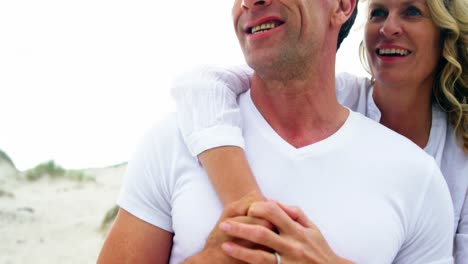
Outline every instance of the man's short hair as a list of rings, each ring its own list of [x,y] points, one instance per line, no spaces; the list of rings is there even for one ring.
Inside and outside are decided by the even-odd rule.
[[[340,29],[340,30],[337,43],[337,51],[343,41],[348,35],[355,21],[358,12],[357,3],[352,14],[348,20],[344,23]]]

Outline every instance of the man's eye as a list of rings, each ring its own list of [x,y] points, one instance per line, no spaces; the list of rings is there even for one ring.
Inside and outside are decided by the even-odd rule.
[[[369,19],[375,18],[379,18],[384,17],[388,14],[387,13],[385,10],[381,9],[375,9],[371,10],[371,11],[369,15]]]
[[[420,16],[422,13],[421,12],[418,8],[414,7],[410,7],[406,9],[404,13],[407,16],[411,16],[409,17],[416,16]]]

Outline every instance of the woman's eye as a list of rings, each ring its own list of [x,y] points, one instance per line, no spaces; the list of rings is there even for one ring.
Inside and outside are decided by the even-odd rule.
[[[384,9],[374,9],[370,11],[369,17],[370,19],[375,18],[379,18],[384,17],[388,14],[387,13]]]
[[[422,14],[420,10],[418,8],[414,7],[408,7],[410,8],[406,9],[405,14],[407,16],[411,16],[409,17],[416,16],[420,16]]]

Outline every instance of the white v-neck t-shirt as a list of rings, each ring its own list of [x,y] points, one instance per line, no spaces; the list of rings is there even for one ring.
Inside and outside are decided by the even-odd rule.
[[[230,67],[204,66],[182,74],[173,84],[172,93],[177,103],[179,126],[189,149],[193,156],[211,148],[228,145],[244,147],[244,139],[242,135],[242,121],[236,96],[250,88],[250,81],[253,70],[246,66]],[[432,113],[432,122],[429,140],[424,150],[435,159],[441,170],[450,189],[454,210],[455,249],[454,253],[457,263],[468,263],[468,156],[457,143],[452,126],[448,123],[446,113],[442,112],[437,106],[433,106]],[[368,78],[358,77],[345,73],[341,73],[336,76],[336,95],[339,102],[352,110],[360,113],[376,122],[380,122],[381,114],[373,99],[371,82]]]
[[[368,263],[452,263],[452,238],[453,209],[447,186],[435,161],[407,139],[357,113],[351,111],[345,123],[336,133],[317,143],[297,149],[286,142],[271,128],[256,108],[248,92],[240,96],[239,100],[246,154],[260,188],[266,196],[290,205],[299,206],[318,227],[335,253],[354,262],[363,264]],[[118,203],[122,208],[141,219],[174,234],[170,263],[178,263],[201,250],[209,233],[221,214],[222,207],[203,169],[187,148],[179,131],[174,115],[168,120],[154,128],[145,138],[129,164]]]

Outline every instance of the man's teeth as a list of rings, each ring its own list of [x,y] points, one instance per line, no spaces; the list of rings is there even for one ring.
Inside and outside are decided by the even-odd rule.
[[[259,33],[272,29],[276,27],[276,24],[273,22],[269,23],[266,23],[259,25],[253,27],[251,31],[252,34],[256,34]]]
[[[391,48],[393,49],[378,49],[378,54],[381,55],[396,55],[405,56],[409,54],[409,51],[407,50],[401,49],[397,49]]]

